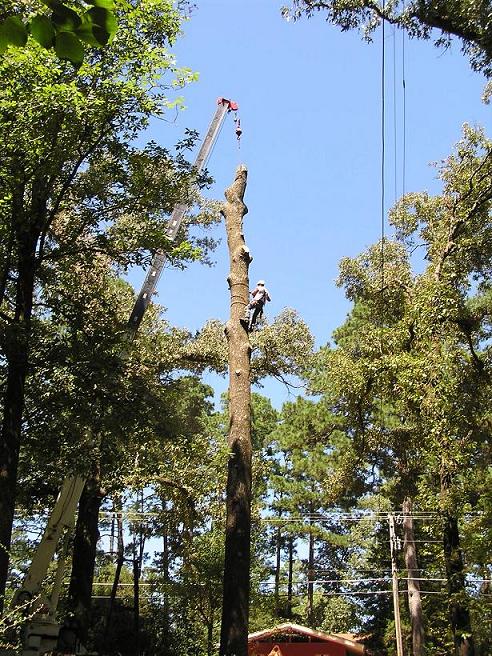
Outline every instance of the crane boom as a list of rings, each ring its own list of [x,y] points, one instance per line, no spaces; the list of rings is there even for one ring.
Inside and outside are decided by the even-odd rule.
[[[55,616],[61,581],[61,573],[57,575],[57,581],[51,597],[41,593],[42,585],[63,535],[74,526],[77,507],[85,485],[85,479],[79,475],[66,478],[48,520],[46,528],[21,587],[15,592],[11,607],[20,607],[33,601],[32,610],[36,612],[25,628],[22,656],[39,656],[56,648],[59,628],[55,621]],[[128,322],[128,336],[130,342],[134,339],[147,308],[155,291],[166,260],[166,253],[160,250],[155,253],[150,268],[135,303]],[[204,168],[227,113],[238,109],[237,103],[224,98],[218,98],[216,110],[195,160],[193,167],[198,173]],[[175,240],[189,205],[181,203],[176,205],[170,217],[166,233],[170,241]],[[63,562],[65,558],[59,558],[59,563]]]
[[[128,322],[128,331],[133,339],[140,325],[141,321],[155,291],[167,258],[165,251],[159,250],[154,256],[152,262],[138,296]],[[217,108],[215,113],[194,163],[194,168],[198,174],[205,165],[218,135],[226,114],[237,109],[237,103],[223,98],[219,98]],[[181,203],[175,207],[170,217],[166,234],[172,242],[176,237],[188,208],[187,204]]]

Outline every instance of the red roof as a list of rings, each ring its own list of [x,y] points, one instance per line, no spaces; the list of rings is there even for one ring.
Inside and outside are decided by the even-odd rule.
[[[343,648],[347,654],[361,655],[365,653],[364,647],[356,641],[354,637],[349,634],[337,635],[318,631],[292,623],[284,623],[268,629],[248,634],[248,644],[250,645],[268,642],[268,643],[281,645],[286,640],[282,640],[282,634],[295,634],[308,637],[312,642],[319,643],[331,643],[334,647]]]

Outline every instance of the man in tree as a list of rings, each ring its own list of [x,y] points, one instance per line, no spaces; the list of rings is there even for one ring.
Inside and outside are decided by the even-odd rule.
[[[263,280],[259,280],[254,290],[250,292],[252,299],[246,308],[245,322],[248,326],[248,331],[251,331],[255,324],[259,316],[263,314],[263,308],[266,302],[271,301],[271,298]]]

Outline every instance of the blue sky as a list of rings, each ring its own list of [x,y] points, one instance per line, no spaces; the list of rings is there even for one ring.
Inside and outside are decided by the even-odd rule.
[[[377,34],[372,44],[365,43],[356,32],[343,33],[324,22],[323,15],[291,24],[282,19],[278,0],[197,0],[197,6],[174,49],[178,64],[200,72],[199,81],[181,91],[187,108],[167,121],[155,121],[147,136],[169,147],[182,138],[185,128],[197,129],[203,136],[214,112],[217,96],[230,97],[239,103],[243,137],[238,151],[231,117],[226,121],[207,168],[216,181],[208,195],[220,199],[232,180],[237,163],[245,163],[250,171],[245,201],[250,211],[245,220],[245,238],[254,258],[250,270],[251,282],[264,277],[272,297],[267,314],[270,319],[285,307],[294,307],[309,325],[319,345],[328,341],[333,330],[344,321],[349,305],[335,283],[340,258],[356,255],[381,236],[381,75],[382,59],[381,34]],[[402,191],[403,153],[402,53],[403,49],[406,87],[406,191],[440,191],[430,162],[444,159],[460,136],[463,122],[482,125],[491,133],[491,107],[480,102],[485,80],[471,70],[456,41],[448,51],[437,50],[428,42],[405,40],[404,49],[402,34],[386,26],[385,106],[386,198],[388,208]],[[195,264],[185,271],[166,270],[160,282],[158,301],[166,307],[169,322],[197,331],[209,317],[228,318],[229,300],[226,281],[228,262],[223,225],[213,234],[223,239],[214,257],[216,264],[212,269]],[[264,390],[277,407],[290,396],[281,384],[269,383]],[[144,273],[132,275],[132,281],[138,288]],[[204,379],[215,386],[217,377],[209,376]],[[227,383],[218,382],[219,392]]]

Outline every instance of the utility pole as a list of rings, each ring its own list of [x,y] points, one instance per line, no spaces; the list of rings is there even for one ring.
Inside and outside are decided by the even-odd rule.
[[[404,656],[402,638],[399,601],[398,574],[396,557],[397,545],[397,540],[395,530],[395,526],[394,515],[390,513],[388,516],[390,540],[391,565],[392,573],[392,586],[393,598],[394,614],[397,656]]]

